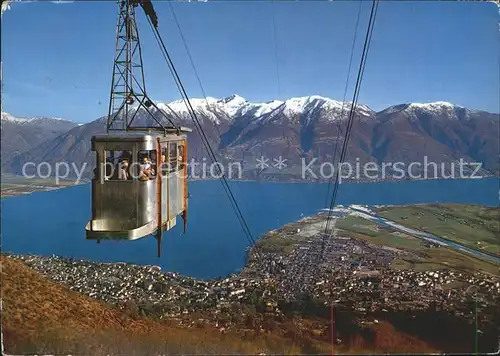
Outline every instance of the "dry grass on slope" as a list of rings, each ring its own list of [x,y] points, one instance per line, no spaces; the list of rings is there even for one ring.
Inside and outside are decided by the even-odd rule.
[[[172,354],[265,354],[304,354],[331,353],[329,332],[322,336],[313,335],[312,331],[327,322],[303,318],[288,320],[263,333],[230,332],[223,334],[213,328],[181,328],[143,318],[135,318],[124,312],[50,281],[19,261],[0,255],[1,268],[2,322],[5,350],[11,354],[57,354],[102,355],[116,354],[127,355]],[[415,353],[437,351],[426,343],[407,334],[397,331],[389,324],[381,322],[379,326],[362,330],[347,330],[348,325],[336,325],[344,344],[335,346],[335,353],[391,353],[396,352]],[[297,324],[302,324],[302,328],[297,328]]]
[[[111,308],[102,303],[72,291],[62,286],[52,283],[20,262],[1,255],[2,299],[3,304],[2,323],[5,349],[7,353],[25,354],[29,353],[48,354],[77,354],[98,355],[113,354],[144,355],[154,353],[189,353],[206,354],[239,353],[254,354],[264,352],[290,352],[283,344],[284,339],[274,339],[270,336],[250,342],[244,341],[236,334],[221,334],[213,329],[181,329],[144,319],[133,319],[117,309]]]

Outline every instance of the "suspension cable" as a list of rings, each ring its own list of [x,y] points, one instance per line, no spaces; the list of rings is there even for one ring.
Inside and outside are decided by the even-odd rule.
[[[245,219],[240,209],[228,183],[224,173],[221,169],[216,157],[211,147],[208,139],[199,121],[195,111],[192,106],[182,83],[177,72],[159,32],[157,28],[153,26],[153,25],[148,17],[148,21],[152,29],[161,51],[170,70],[173,76],[180,93],[185,103],[189,113],[195,124],[202,139],[202,141],[212,161],[217,167],[221,182],[228,196],[239,221],[250,244],[253,245],[256,255],[260,259],[261,255]]]
[[[188,46],[177,16],[171,0],[168,1],[168,2],[177,28],[181,37],[182,41],[190,62],[192,68],[203,96],[206,106],[208,111],[213,113],[217,117],[217,112],[212,108],[210,104],[201,80],[190,51]],[[217,132],[219,138],[219,142],[222,142],[222,134],[219,129],[218,125],[215,122],[214,126]],[[227,118],[225,119],[230,119],[226,112],[222,111],[222,114]],[[223,186],[226,191],[226,194],[228,194],[227,190],[225,186]],[[232,204],[233,208],[234,210],[234,204]],[[232,202],[230,198],[231,204]]]
[[[352,64],[354,51],[356,42],[359,25],[361,11],[362,5],[363,0],[358,0],[359,4],[357,15],[356,23],[354,29],[354,33],[349,62],[347,74],[342,103],[340,118],[337,124],[337,132],[332,159],[333,164],[335,164],[335,160],[337,156],[337,150],[340,136],[342,133],[340,124],[344,117],[345,107],[345,103],[347,95],[348,86]],[[333,177],[328,181],[327,192],[325,202],[325,207],[327,207],[331,186],[333,181]]]
[[[205,91],[190,51],[179,21],[175,11],[174,7],[171,0],[168,1],[175,22],[183,43],[185,49],[189,58],[190,63],[197,80],[199,86],[201,90],[206,106],[207,110],[211,113],[216,117],[221,114],[230,122],[231,118],[224,110],[220,111],[216,111],[216,108],[212,107],[209,102]],[[216,129],[219,140],[219,144],[223,142],[222,134],[219,129],[219,125],[215,121],[214,128]]]
[[[373,0],[366,34],[356,82],[348,120],[346,132],[339,162],[339,167],[344,162],[347,152],[347,148],[352,128],[360,89],[367,57],[370,45],[378,7],[379,0]],[[333,190],[327,222],[325,228],[325,235],[327,235],[328,229],[331,222],[339,185],[339,169],[337,169],[335,183]],[[323,239],[323,247],[322,251],[324,251],[324,245],[327,240]]]
[[[274,43],[274,47],[276,67],[277,84],[278,88],[278,96],[281,96],[281,84],[280,80],[279,61],[278,51],[277,36],[276,22],[275,15],[275,0],[271,1],[272,12],[271,10],[272,18],[273,35]]]
[[[178,29],[180,35],[187,54],[191,65],[193,69],[196,78],[206,104],[208,110],[211,112],[212,108],[211,108],[205,91],[200,78],[189,49],[179,22],[177,17],[171,0],[168,0],[168,3],[173,15],[174,20]],[[217,125],[214,125],[220,140],[222,140],[222,135]]]

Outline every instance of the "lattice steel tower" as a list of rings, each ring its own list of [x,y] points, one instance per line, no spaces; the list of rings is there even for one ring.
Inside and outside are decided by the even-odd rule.
[[[146,92],[145,81],[140,40],[136,20],[136,8],[140,3],[154,28],[158,26],[157,17],[150,1],[140,0],[121,0],[119,8],[116,44],[116,51],[114,61],[112,81],[107,124],[107,131],[145,130],[154,128],[167,129],[153,114],[151,109],[155,108],[158,112],[162,113],[149,98]],[[157,126],[135,127],[131,125],[142,106],[157,124]],[[169,125],[169,130],[173,127]]]

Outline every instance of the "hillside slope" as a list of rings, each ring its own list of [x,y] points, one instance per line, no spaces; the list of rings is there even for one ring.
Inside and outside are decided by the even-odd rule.
[[[2,299],[2,324],[5,350],[9,353],[22,354],[34,353],[49,354],[67,354],[71,353],[93,355],[117,354],[140,355],[155,353],[260,353],[273,347],[272,343],[265,345],[269,340],[262,339],[251,343],[243,341],[235,335],[225,335],[215,330],[203,329],[188,330],[176,328],[145,319],[131,317],[129,312],[111,308],[102,303],[79,294],[49,281],[20,262],[1,255]],[[281,352],[275,344],[274,352]]]
[[[1,116],[1,139],[2,145],[1,152],[3,157],[11,157],[35,147],[46,140],[51,140],[77,126],[77,124],[67,120],[52,118],[18,118],[2,111]]]
[[[210,326],[180,327],[167,321],[159,322],[138,315],[130,303],[122,310],[85,296],[53,282],[30,268],[20,260],[0,255],[2,284],[2,326],[4,346],[7,353],[24,354],[74,354],[97,355],[122,354],[133,355],[158,354],[248,354],[273,353],[282,354],[329,353],[332,347],[328,333],[323,336],[314,335],[313,330],[323,323],[319,319],[299,317],[277,324],[270,319],[262,325],[263,329],[256,333],[251,329],[243,327],[239,330],[222,332]],[[389,323],[381,322],[378,328],[371,330],[354,327],[346,324],[340,318],[335,325],[343,340],[341,345],[335,345],[335,352],[352,353],[381,352],[429,352],[437,350],[412,336],[396,330]]]

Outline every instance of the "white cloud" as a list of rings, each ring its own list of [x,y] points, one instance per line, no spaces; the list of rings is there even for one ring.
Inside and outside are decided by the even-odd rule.
[[[4,12],[10,9],[13,3],[16,2],[28,3],[31,2],[37,2],[40,0],[5,0],[1,2],[0,15],[3,15]],[[56,4],[63,4],[76,2],[73,0],[54,0],[50,2]]]

